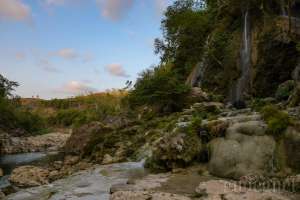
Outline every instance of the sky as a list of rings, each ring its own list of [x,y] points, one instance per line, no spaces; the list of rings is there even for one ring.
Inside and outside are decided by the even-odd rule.
[[[20,86],[16,89],[16,93],[22,97],[38,96],[45,99],[58,98],[64,98],[89,92],[98,92],[114,88],[123,88],[127,80],[134,81],[141,71],[159,62],[159,56],[155,55],[153,45],[154,39],[161,36],[160,24],[165,8],[174,0],[0,0],[0,73],[10,80],[19,82]]]

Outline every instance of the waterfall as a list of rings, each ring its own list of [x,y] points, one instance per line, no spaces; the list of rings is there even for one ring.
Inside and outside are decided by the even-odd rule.
[[[238,79],[234,88],[233,89],[231,96],[233,104],[237,104],[237,106],[242,103],[244,102],[244,98],[245,94],[249,88],[250,84],[251,72],[251,38],[250,19],[249,12],[247,9],[244,14],[243,32],[242,39],[242,46],[240,54],[240,67],[241,75],[239,79]]]
[[[281,6],[281,15],[286,16],[288,15],[286,9],[285,4],[285,0],[281,0],[281,4],[280,2]]]

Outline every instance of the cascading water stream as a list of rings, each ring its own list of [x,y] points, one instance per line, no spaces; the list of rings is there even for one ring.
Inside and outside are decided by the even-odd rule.
[[[285,7],[285,1],[283,0],[281,0],[281,15],[286,16],[288,15]]]
[[[244,22],[243,29],[242,46],[240,56],[240,61],[241,59],[240,65],[241,75],[239,79],[237,80],[232,96],[232,100],[234,104],[239,104],[243,102],[244,100],[244,94],[249,88],[250,83],[251,65],[251,38],[250,19],[249,12],[247,9],[244,14]]]

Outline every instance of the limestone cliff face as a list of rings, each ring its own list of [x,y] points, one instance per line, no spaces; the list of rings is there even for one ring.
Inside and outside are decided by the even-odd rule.
[[[194,86],[199,86],[208,91],[219,93],[225,96],[228,100],[233,102],[241,100],[246,100],[252,97],[266,97],[274,95],[278,85],[288,80],[292,79],[292,74],[297,65],[300,54],[297,49],[297,45],[300,40],[300,20],[296,16],[292,18],[292,29],[289,31],[289,18],[280,13],[271,15],[267,15],[263,13],[255,13],[257,11],[249,10],[246,20],[245,13],[240,17],[239,24],[228,31],[228,26],[232,26],[230,23],[223,26],[227,28],[218,28],[210,35],[207,47],[208,52],[200,64],[196,65],[192,75],[193,81],[189,80]],[[293,14],[295,9],[298,9],[300,14],[300,7],[298,3],[293,8]]]

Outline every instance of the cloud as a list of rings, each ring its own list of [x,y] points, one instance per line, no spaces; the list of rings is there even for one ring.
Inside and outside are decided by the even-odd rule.
[[[79,55],[74,49],[70,48],[64,48],[52,53],[52,54],[65,59],[70,60],[75,59],[79,57]]]
[[[101,11],[102,16],[113,21],[117,21],[121,19],[124,15],[133,5],[134,0],[96,0],[97,3]]]
[[[120,64],[114,63],[116,64],[110,64],[106,66],[106,69],[110,74],[114,76],[124,77],[128,77],[130,76],[126,74],[125,70],[124,70],[122,65]]]
[[[82,94],[92,93],[98,91],[95,88],[91,87],[84,83],[76,81],[70,81],[62,87],[59,91],[60,92],[71,94],[75,95]]]
[[[18,60],[25,60],[26,56],[26,54],[22,52],[18,52],[15,54],[15,58]]]
[[[0,19],[6,19],[16,21],[26,21],[30,19],[31,15],[31,9],[28,5],[24,4],[21,0],[0,0]]]
[[[38,64],[42,69],[48,72],[55,73],[61,73],[61,70],[60,70],[55,67],[53,67],[49,60],[45,59],[41,59]]]

